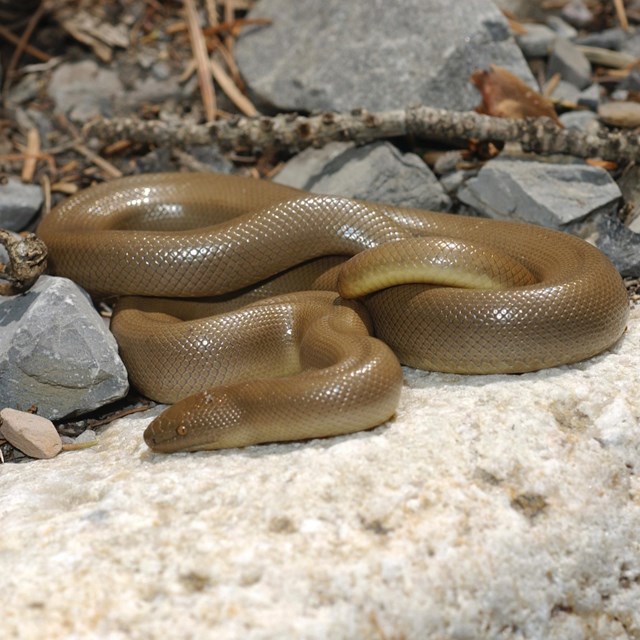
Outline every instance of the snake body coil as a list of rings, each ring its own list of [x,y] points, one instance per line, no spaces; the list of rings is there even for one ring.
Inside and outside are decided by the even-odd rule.
[[[394,414],[402,383],[399,362],[424,369],[461,373],[509,373],[530,371],[589,358],[612,345],[624,331],[628,310],[626,292],[619,274],[601,252],[578,238],[536,226],[408,209],[311,194],[257,180],[211,174],[152,174],[125,178],[84,190],[56,207],[41,223],[39,233],[48,246],[53,272],[73,279],[93,294],[124,296],[115,309],[112,327],[133,384],[148,397],[173,404],[148,427],[144,438],[155,451],[209,449],[348,433],[379,425]],[[343,264],[345,255],[357,257]],[[364,303],[345,300],[363,297]]]

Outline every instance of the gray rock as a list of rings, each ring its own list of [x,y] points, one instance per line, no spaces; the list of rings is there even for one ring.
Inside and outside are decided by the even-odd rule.
[[[621,27],[615,27],[585,34],[575,39],[575,44],[598,47],[617,51],[622,50],[626,41],[628,36]]]
[[[559,16],[552,15],[548,17],[546,20],[547,25],[560,37],[567,40],[574,40],[578,35],[578,31]]]
[[[625,202],[632,210],[640,212],[640,165],[632,164],[625,168],[621,176],[617,179],[617,183],[620,189]],[[630,227],[633,231],[640,232],[640,228]]]
[[[485,164],[476,178],[469,180],[458,192],[459,199],[480,213],[493,218],[520,220],[557,228],[598,212],[609,213],[614,211],[621,196],[620,189],[605,170],[580,164],[553,164],[531,161],[496,159]]]
[[[53,99],[57,110],[66,113],[73,121],[84,122],[96,117],[113,115],[113,103],[115,98],[123,93],[123,86],[115,72],[99,67],[97,63],[92,60],[86,60],[81,62],[64,64],[58,67],[52,74],[48,89],[49,94]]]
[[[517,35],[516,40],[526,58],[546,57],[553,48],[553,44],[557,36],[555,32],[547,26],[539,23],[524,24],[527,33]]]
[[[31,290],[22,295],[0,298],[0,406],[23,409],[35,404],[39,414],[52,420],[89,411],[124,396],[128,390],[127,373],[118,355],[116,342],[93,307],[87,295],[68,279],[42,276]]]
[[[510,35],[505,19],[490,0],[469,0],[457,4],[454,12],[450,0],[353,0],[349,3],[342,0],[297,0],[261,0],[250,13],[251,18],[269,18],[272,24],[247,29],[239,39],[235,50],[236,58],[255,101],[279,110],[326,110],[347,111],[356,107],[378,110],[396,109],[419,103],[431,106],[463,110],[472,108],[480,102],[478,94],[468,79],[474,69],[487,68],[492,63],[506,67],[535,87],[535,82],[515,41]]]
[[[631,35],[626,37],[623,43],[620,48],[621,51],[628,53],[635,57],[640,57],[640,32],[636,32]]]
[[[554,99],[576,104],[580,94],[580,90],[574,85],[561,79],[557,84],[552,93]]]
[[[281,171],[274,177],[273,181],[285,185],[305,190],[309,190],[309,185],[318,180],[327,165],[334,159],[340,156],[348,150],[355,148],[355,144],[351,142],[332,142],[319,149],[309,148],[301,152],[288,161]]]
[[[410,153],[402,154],[391,143],[379,142],[361,147],[346,146],[339,147],[333,146],[328,150],[307,150],[289,162],[287,166],[276,178],[277,182],[317,193],[343,196],[427,209],[445,210],[450,207],[451,201],[433,173],[419,157]],[[312,157],[317,154],[322,160],[317,161]]]
[[[559,37],[556,41],[549,62],[547,70],[548,78],[558,72],[562,79],[574,85],[580,89],[584,89],[591,84],[591,65],[583,53],[576,48],[573,44],[566,39]]]
[[[598,218],[596,245],[602,252],[606,254],[623,276],[640,277],[640,233],[635,233],[624,225],[616,217],[603,215]]]
[[[582,0],[572,0],[563,6],[561,13],[561,17],[567,22],[575,27],[584,28],[593,22],[594,16],[590,9],[585,4]]]
[[[640,91],[640,70],[633,68],[617,86],[617,90],[611,95],[611,99],[627,99],[629,91],[637,92]],[[624,92],[624,95],[617,95],[619,92]]]
[[[577,103],[578,105],[586,107],[592,111],[597,111],[601,98],[600,87],[598,83],[594,83],[582,90],[578,96]]]
[[[4,183],[0,183],[0,228],[16,231],[24,230],[41,208],[43,200],[42,191],[38,185],[26,184],[15,178],[10,178]]]
[[[558,117],[563,125],[568,129],[573,129],[585,131],[589,128],[591,124],[596,123],[597,125],[597,116],[594,112],[585,110],[576,110],[567,112]]]
[[[545,0],[494,0],[494,2],[500,9],[513,15],[520,20],[528,20],[543,21],[548,15],[548,10],[544,8]]]
[[[170,77],[166,79],[160,79],[154,76],[150,76],[136,83],[130,90],[116,97],[114,101],[115,109],[122,111],[127,112],[135,108],[138,104],[149,103],[155,104],[165,102],[166,100],[179,98],[182,94],[182,88],[177,77]]]

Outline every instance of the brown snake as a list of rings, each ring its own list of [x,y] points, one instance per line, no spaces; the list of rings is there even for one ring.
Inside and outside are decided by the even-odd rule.
[[[147,428],[144,439],[152,449],[165,452],[230,447],[349,433],[379,425],[394,414],[403,382],[399,362],[424,369],[462,373],[526,372],[589,358],[612,345],[624,331],[629,308],[622,279],[607,258],[591,245],[570,235],[530,225],[445,214],[309,194],[263,181],[211,174],[155,174],[129,177],[92,187],[66,200],[47,215],[37,231],[48,246],[53,273],[71,278],[96,296],[122,296],[111,323],[133,385],[156,401],[174,403]],[[171,300],[162,298],[198,298],[215,295],[215,300]],[[362,298],[364,305],[344,298]],[[357,256],[343,265],[344,256]]]

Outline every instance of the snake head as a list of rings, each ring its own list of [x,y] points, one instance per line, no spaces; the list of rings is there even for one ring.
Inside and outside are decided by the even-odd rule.
[[[234,389],[232,385],[192,395],[169,407],[154,420],[150,424],[144,432],[144,441],[154,452],[169,453],[173,452],[217,449],[229,446],[225,441],[228,436],[241,437],[246,428],[243,412],[239,407],[234,393]],[[233,446],[243,446],[241,443]]]

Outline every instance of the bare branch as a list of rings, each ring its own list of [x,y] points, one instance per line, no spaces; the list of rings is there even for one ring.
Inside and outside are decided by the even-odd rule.
[[[85,132],[109,142],[125,138],[135,142],[157,145],[218,145],[224,150],[239,153],[260,153],[267,149],[282,150],[295,153],[311,146],[320,147],[332,141],[352,141],[361,144],[392,137],[410,135],[417,139],[455,143],[472,139],[484,142],[519,142],[524,150],[542,154],[562,153],[584,158],[598,158],[619,163],[640,160],[640,142],[638,137],[627,132],[611,131],[594,135],[579,131],[560,128],[547,118],[512,119],[491,117],[473,112],[458,112],[419,106],[402,110],[373,113],[361,110],[344,113],[327,112],[317,115],[280,114],[273,117],[236,117],[202,125],[179,122],[147,121],[130,118],[97,121],[89,124]]]

